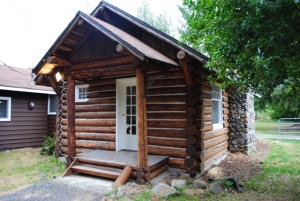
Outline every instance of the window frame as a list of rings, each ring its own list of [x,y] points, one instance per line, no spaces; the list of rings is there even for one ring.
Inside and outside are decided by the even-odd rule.
[[[217,123],[213,124],[213,130],[215,130],[223,128],[223,113],[222,96],[222,90],[220,86],[220,84],[212,84],[212,95],[214,92],[214,86],[217,86],[219,88],[219,92],[217,93],[220,93],[220,99],[214,99],[214,97],[212,97],[212,102],[217,101],[219,104],[220,111],[219,109],[218,113],[218,117],[219,123]],[[214,115],[214,108],[212,108],[213,112]]]
[[[89,84],[85,84],[81,85],[76,85],[75,88],[75,102],[86,102],[90,99],[89,98],[81,99],[79,99],[79,89],[84,88],[88,88],[89,86]]]
[[[50,107],[51,101],[50,103],[51,99],[50,97],[53,96],[59,97],[57,95],[53,94],[48,94],[48,101],[47,114],[50,115],[56,115],[56,110],[53,112],[50,111]],[[57,103],[58,105],[58,102]]]
[[[11,101],[11,97],[8,97],[0,96],[1,101],[2,100],[6,100],[7,102],[7,118],[0,118],[0,121],[11,121],[11,105],[12,107]]]

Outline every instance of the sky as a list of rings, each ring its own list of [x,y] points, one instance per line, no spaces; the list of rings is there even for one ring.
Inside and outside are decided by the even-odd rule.
[[[99,4],[101,0],[0,0],[0,61],[1,61],[10,66],[25,68],[30,68],[35,67],[51,46],[73,18],[76,14],[78,10],[88,13],[91,13],[95,7]],[[183,0],[144,0],[149,5],[150,11],[157,15],[164,12],[171,18],[174,27],[178,26],[181,15],[176,5],[181,5]],[[137,8],[141,5],[142,1],[140,0],[105,0],[109,3],[135,16],[137,12]]]

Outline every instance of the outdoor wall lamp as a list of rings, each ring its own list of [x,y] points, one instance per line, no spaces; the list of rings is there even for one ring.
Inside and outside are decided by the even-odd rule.
[[[61,81],[63,79],[63,75],[60,75],[62,74],[58,71],[55,75],[56,79],[57,82]]]

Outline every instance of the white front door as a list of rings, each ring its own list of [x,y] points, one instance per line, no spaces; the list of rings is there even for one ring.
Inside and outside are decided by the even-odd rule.
[[[137,115],[136,94],[136,78],[127,78],[123,79],[117,79],[116,84],[116,90],[117,88],[116,95],[116,151],[123,150],[137,150],[138,146],[137,145],[137,118],[136,113]]]

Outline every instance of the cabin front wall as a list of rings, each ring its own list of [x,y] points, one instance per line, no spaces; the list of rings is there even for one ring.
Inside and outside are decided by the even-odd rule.
[[[204,171],[227,153],[228,142],[228,94],[224,92],[222,101],[223,123],[223,128],[215,129],[212,124],[212,89],[206,77],[212,74],[204,69],[202,64],[192,61],[188,66],[192,81],[193,87],[187,88],[185,74],[180,66],[169,68],[152,62],[149,68],[145,73],[146,81],[147,139],[147,150],[148,154],[169,156],[169,166],[178,168],[187,169],[192,173],[196,171]],[[117,98],[118,94],[117,82],[124,79],[135,78],[136,74],[135,57],[129,54],[123,54],[116,52],[116,43],[99,32],[91,32],[87,39],[70,59],[72,65],[67,72],[75,81],[75,85],[88,85],[87,92],[87,102],[75,102],[75,118],[76,152],[80,153],[95,149],[115,151],[120,149],[118,139],[118,119],[117,115],[118,107],[117,103],[123,100]],[[67,101],[67,91],[63,89],[61,106],[57,114],[56,147],[56,155],[68,154],[67,132],[68,126]],[[176,48],[167,46],[155,39],[157,47],[172,55],[172,59],[176,59]],[[149,43],[151,36],[142,39]]]
[[[214,131],[212,123],[212,89],[207,80],[208,72],[196,65],[189,65],[195,87],[191,89],[187,89],[184,77],[182,70],[178,68],[173,70],[163,72],[151,69],[146,74],[148,81],[146,84],[147,132],[148,154],[169,156],[169,166],[198,172],[205,170],[227,153],[228,139],[228,94],[223,92],[222,104],[223,120],[223,128]],[[117,81],[135,78],[135,67],[134,70],[109,76],[101,77],[81,77],[81,80],[75,80],[76,85],[88,84],[87,95],[88,101],[84,102],[76,102],[75,109],[76,152],[81,153],[86,151],[95,149],[117,151],[117,101]],[[60,111],[58,114],[57,144],[56,151],[61,154],[67,154],[67,96],[63,93]],[[117,66],[121,69],[125,66],[132,65],[134,57],[122,55],[114,59],[127,61]],[[70,76],[83,75],[81,70],[72,70]],[[103,64],[110,59],[102,59]]]

